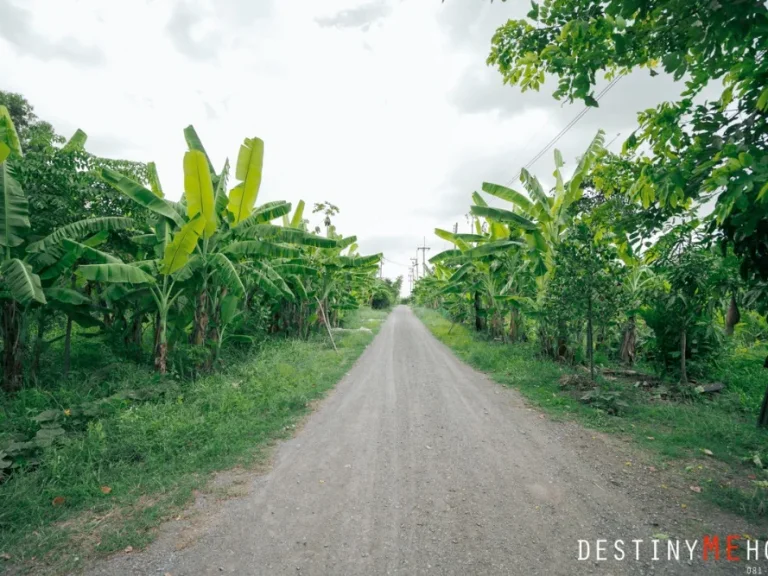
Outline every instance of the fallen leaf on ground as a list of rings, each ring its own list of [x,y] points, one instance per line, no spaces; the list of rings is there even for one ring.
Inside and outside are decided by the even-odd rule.
[[[60,506],[64,504],[66,499],[62,496],[56,496],[52,501],[52,505],[55,506]]]
[[[127,546],[124,550],[124,552],[129,553],[133,551],[133,550],[132,546]]]
[[[540,414],[542,415],[539,415],[540,420],[541,419],[545,419],[545,415],[544,414]]]
[[[648,469],[651,472],[656,472],[656,468],[653,466],[649,466]]]
[[[697,486],[690,486],[690,489],[695,492],[697,493],[701,493],[702,490],[701,487]]]
[[[655,438],[651,436],[650,436],[645,437],[649,440],[655,440]]]
[[[687,505],[685,504],[681,504],[681,508],[683,508],[683,509],[687,508]]]
[[[709,456],[713,456],[714,455],[712,451],[708,449],[703,449],[701,450],[705,455]]]
[[[653,533],[652,538],[660,540],[667,539],[670,537],[667,534],[663,533],[657,533],[659,534],[654,534]]]
[[[102,486],[101,488],[101,492],[106,495],[107,494],[111,493],[112,489],[111,487],[107,486]]]
[[[0,558],[4,559],[5,560],[10,560],[11,558],[10,554],[6,553],[2,553],[1,555],[0,553]]]

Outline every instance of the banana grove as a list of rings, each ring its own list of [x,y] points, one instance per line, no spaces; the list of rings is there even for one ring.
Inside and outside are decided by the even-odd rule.
[[[684,400],[701,393],[695,379],[703,380],[736,355],[766,357],[768,285],[763,279],[744,274],[744,258],[735,253],[717,229],[717,214],[707,216],[699,205],[689,200],[676,206],[675,218],[668,219],[654,206],[642,181],[643,162],[606,151],[602,130],[580,157],[569,180],[563,176],[564,157],[555,150],[553,186],[547,190],[539,179],[524,169],[520,176],[524,192],[492,183],[482,183],[482,194],[475,191],[469,215],[472,228],[467,234],[437,229],[434,234],[455,246],[431,258],[432,273],[415,284],[414,299],[420,305],[443,309],[454,322],[472,323],[478,333],[503,342],[533,342],[542,355],[563,363],[583,366],[595,382],[597,364],[624,364],[625,372],[638,363],[653,368],[672,385],[663,397]],[[741,408],[750,415],[762,396],[759,424],[768,426],[768,391],[747,390],[743,395],[751,404]]]
[[[51,342],[45,338],[53,321],[65,319],[64,340],[64,376],[68,370],[73,326],[120,334],[126,346],[148,351],[159,374],[167,373],[169,348],[181,343],[200,349],[206,369],[214,367],[224,342],[249,343],[248,318],[258,314],[270,330],[306,339],[313,330],[326,332],[333,343],[331,328],[344,312],[370,300],[380,282],[376,277],[380,255],[359,256],[355,236],[342,237],[328,221],[325,235],[308,232],[302,201],[292,213],[291,203],[279,201],[257,204],[263,169],[264,141],[247,137],[240,146],[232,168],[227,160],[217,172],[192,125],[183,131],[189,149],[183,156],[184,190],[179,202],[166,198],[154,163],[146,165],[145,179],[109,166],[89,166],[93,181],[117,191],[124,203],[105,216],[96,215],[59,225],[43,234],[36,232],[36,215],[20,183],[20,175],[29,173],[21,141],[8,110],[0,105],[0,296],[3,349],[3,389],[14,393],[27,381],[34,383],[40,356]],[[80,130],[55,153],[84,153],[87,136]]]

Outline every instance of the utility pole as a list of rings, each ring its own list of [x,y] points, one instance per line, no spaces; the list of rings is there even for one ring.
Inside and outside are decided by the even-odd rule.
[[[426,277],[427,273],[426,261],[425,259],[426,251],[431,249],[432,248],[426,246],[426,239],[424,236],[424,245],[421,247],[417,247],[417,254],[418,256],[418,251],[422,251],[423,278],[424,277]]]
[[[418,276],[418,258],[411,258],[412,267],[413,269],[414,281],[418,281],[419,277]]]

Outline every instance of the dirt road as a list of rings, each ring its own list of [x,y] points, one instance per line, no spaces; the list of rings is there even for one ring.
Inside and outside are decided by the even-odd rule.
[[[457,360],[404,306],[396,309],[356,365],[293,439],[282,444],[269,474],[248,478],[249,490],[243,497],[203,504],[192,531],[180,521],[170,526],[146,552],[119,555],[92,569],[94,575],[137,574],[341,575],[428,574],[463,575],[520,574],[677,574],[745,572],[746,562],[701,565],[701,527],[695,528],[694,506],[682,515],[673,495],[659,497],[653,480],[646,485],[622,475],[626,454],[617,452],[611,440],[571,424],[553,422],[525,406],[517,392],[500,387]],[[661,531],[674,537],[700,539],[692,566],[683,543],[680,562],[667,562],[666,540],[659,546],[660,561],[654,561],[650,538]],[[595,561],[596,539],[625,540],[625,561]],[[580,539],[591,542],[590,560],[578,561]],[[634,539],[642,539],[639,562],[635,558]],[[611,559],[617,551],[609,546],[604,555]]]

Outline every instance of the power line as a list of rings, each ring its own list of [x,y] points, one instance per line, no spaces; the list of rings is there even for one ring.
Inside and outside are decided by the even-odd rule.
[[[577,123],[586,115],[592,107],[586,106],[538,153],[525,165],[523,169],[528,170],[545,154]],[[610,91],[621,79],[624,75],[619,75],[610,82],[595,98],[598,101]],[[520,177],[522,169],[505,185],[508,187],[515,183]]]

